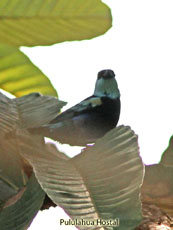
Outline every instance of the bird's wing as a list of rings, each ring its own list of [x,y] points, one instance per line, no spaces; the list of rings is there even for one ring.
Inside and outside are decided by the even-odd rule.
[[[74,110],[79,112],[90,109],[102,104],[101,98],[100,97],[92,96],[84,100],[78,104],[71,108],[75,109]]]
[[[92,96],[90,97],[89,97],[72,107],[67,110],[63,112],[54,119],[51,123],[54,123],[68,119],[69,119],[77,115],[84,113],[84,112],[92,110],[93,108],[102,104],[101,98],[100,97]]]

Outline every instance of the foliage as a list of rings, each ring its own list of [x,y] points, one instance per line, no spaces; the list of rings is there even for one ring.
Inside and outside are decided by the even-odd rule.
[[[4,0],[0,2],[0,43],[6,44],[18,47],[21,46],[28,46],[49,45],[65,41],[89,39],[104,34],[111,26],[111,12],[109,8],[99,0],[69,0],[54,0],[48,1],[40,0],[36,0],[29,2],[26,0],[14,0],[12,1]]]
[[[43,96],[39,94],[58,96],[56,91],[47,77],[19,50],[20,46],[50,45],[58,42],[88,39],[104,34],[111,26],[112,20],[110,9],[99,0],[70,0],[53,0],[49,1],[35,0],[29,2],[25,0],[2,0],[0,4],[0,87],[18,97],[11,99],[0,93],[0,222],[1,230],[12,229],[21,230],[27,228],[42,205],[46,194],[58,205],[64,208],[72,218],[99,219],[109,219],[120,218],[119,230],[134,229],[142,220],[140,194],[140,188],[142,184],[144,171],[142,162],[139,153],[139,149],[136,135],[129,127],[120,126],[107,133],[104,137],[97,141],[94,146],[86,148],[76,157],[70,159],[54,147],[45,144],[43,136],[31,134],[28,129],[46,124],[56,117],[60,110],[66,103],[59,101],[56,97]],[[158,176],[163,179],[166,174],[170,198],[172,197],[172,185],[170,181],[172,177],[172,138],[170,144],[163,156],[160,164],[146,168],[146,173],[142,190],[142,198],[144,202],[150,197],[151,184],[158,185]],[[84,227],[87,229],[115,229],[115,227],[95,226]],[[159,204],[156,192],[151,194],[150,202]],[[81,225],[78,229],[85,229]]]
[[[143,178],[143,165],[138,150],[137,137],[129,127],[124,126],[120,126],[107,133],[105,136],[97,141],[94,146],[86,148],[80,155],[74,158],[70,159],[56,149],[46,145],[41,136],[30,134],[27,129],[39,126],[55,118],[56,115],[64,103],[52,97],[44,96],[37,94],[30,94],[19,98],[9,99],[1,93],[0,100],[0,107],[5,109],[0,109],[1,131],[1,145],[4,150],[0,155],[5,165],[13,159],[13,167],[9,170],[6,166],[6,171],[1,179],[2,186],[1,197],[4,193],[4,190],[9,191],[8,196],[4,197],[1,203],[2,214],[0,217],[0,224],[6,230],[5,226],[11,226],[13,218],[19,230],[24,223],[27,224],[30,219],[41,206],[43,199],[43,193],[39,186],[37,186],[39,197],[34,198],[30,184],[32,168],[42,188],[51,198],[57,204],[64,208],[72,218],[97,219],[112,219],[119,218],[121,223],[118,229],[131,229],[140,223],[141,219],[141,213],[140,190]],[[21,205],[26,205],[26,198],[32,200],[31,215],[24,222],[16,220],[12,215],[14,209],[21,211]],[[6,219],[7,214],[11,218],[8,225]],[[15,175],[12,171],[17,168]],[[31,191],[27,193],[27,187]],[[93,230],[97,227],[93,225]],[[8,150],[7,154],[4,149]],[[78,228],[83,229],[83,227]]]
[[[143,178],[143,165],[138,153],[138,149],[137,138],[133,131],[128,127],[120,126],[107,133],[103,138],[102,138],[97,141],[94,146],[86,148],[80,155],[72,159],[64,159],[63,154],[58,151],[53,153],[44,147],[39,146],[29,135],[22,133],[18,135],[18,140],[22,155],[30,162],[34,169],[35,174],[39,182],[44,190],[56,204],[64,208],[67,213],[74,219],[86,219],[91,220],[104,219],[102,220],[119,218],[120,222],[120,226],[116,229],[124,229],[129,230],[138,225],[141,220],[141,204],[139,195],[139,191]],[[99,226],[92,226],[79,226],[79,229],[95,229]]]
[[[57,96],[57,93],[50,81],[29,59],[29,58],[24,55],[18,48],[0,44],[0,88],[4,89],[5,90],[18,97],[29,93],[36,92],[40,92],[45,95],[48,95]]]
[[[4,230],[14,229],[15,230],[21,230],[26,229],[26,228],[31,222],[31,221],[36,214],[37,212],[40,208],[44,199],[45,194],[41,188],[34,175],[34,173],[29,179],[29,180],[26,186],[19,192],[17,196],[12,198],[8,200],[8,202],[3,208],[0,213],[0,221],[1,229]],[[16,201],[13,200],[16,199]]]
[[[29,224],[42,205],[45,195],[36,179],[31,166],[25,158],[21,157],[16,135],[17,130],[25,130],[25,128],[39,125],[54,119],[57,114],[64,103],[53,97],[43,96],[37,93],[35,93],[19,98],[10,99],[1,93],[0,95],[0,168],[0,225],[2,230],[11,229],[21,230]],[[32,138],[42,145],[44,142],[42,137],[36,136]],[[40,111],[43,116],[40,117]],[[39,108],[39,114],[37,108]]]
[[[71,0],[70,2],[67,0],[54,0],[48,1],[40,0],[36,0],[29,2],[26,0],[15,0],[11,1],[5,0],[0,2],[0,87],[13,94],[16,96],[22,96],[29,93],[35,92],[39,92],[45,95],[57,96],[57,93],[47,77],[35,66],[28,59],[17,47],[24,46],[49,45],[61,42],[68,41],[88,39],[101,35],[107,31],[111,27],[112,21],[111,11],[106,5],[99,0]]]

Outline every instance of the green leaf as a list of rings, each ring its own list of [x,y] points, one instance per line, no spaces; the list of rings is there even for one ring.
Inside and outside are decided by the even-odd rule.
[[[58,114],[63,106],[66,105],[66,102],[61,101],[54,97],[47,96],[43,96],[37,93],[32,93],[19,98],[13,99],[13,103],[15,103],[17,110],[19,114],[20,124],[21,127],[24,128],[40,127],[40,126],[48,123],[54,119]]]
[[[98,36],[106,32],[111,27],[112,19],[110,9],[103,3],[99,0],[84,0],[86,1],[78,0],[53,0],[49,1],[39,0],[30,1],[26,0],[12,0],[14,1],[4,0],[0,2],[0,43],[10,44],[14,46],[25,46],[48,45],[65,41],[88,39]]]
[[[22,128],[28,128],[37,127],[42,125],[48,123],[56,117],[60,110],[66,103],[58,100],[57,98],[48,96],[43,96],[37,93],[33,93],[19,98],[10,99],[1,93],[0,94],[0,136],[4,138],[7,134],[7,136],[11,133],[16,132],[17,129]]]
[[[15,130],[18,123],[19,116],[18,115],[16,106],[12,103],[14,102],[6,96],[1,93],[0,94],[0,137],[1,139],[6,137],[6,133],[7,134]]]
[[[25,95],[29,93],[35,92],[39,92],[45,95],[48,95],[57,96],[57,93],[50,81],[29,59],[28,57],[21,52],[18,48],[12,47],[6,45],[0,44],[0,87],[4,90],[9,92],[17,97]]]
[[[0,226],[1,230],[21,230],[26,229],[40,208],[43,202],[45,195],[45,194],[38,183],[34,175],[35,174],[33,174],[28,183],[25,191],[22,196],[15,204],[3,209],[0,213]]]
[[[160,163],[164,165],[165,166],[172,167],[173,169],[173,136],[171,136],[169,141],[169,145],[165,151],[163,152]]]
[[[30,128],[39,126],[43,124],[47,123],[56,117],[61,108],[65,103],[58,100],[57,98],[48,96],[42,96],[37,93],[30,94],[19,98],[11,99],[1,93],[0,94],[0,207],[5,202],[11,197],[18,194],[20,190],[26,183],[28,178],[25,173],[25,168],[26,164],[19,154],[19,150],[16,142],[16,138],[15,133],[17,129]],[[40,140],[40,137],[34,137]]]
[[[20,98],[10,99],[1,93],[0,94],[0,210],[0,230],[7,230],[11,229],[16,230],[21,230],[26,229],[41,206],[45,195],[43,191],[34,176],[34,175],[30,178],[30,172],[26,169],[32,169],[28,162],[21,156],[16,137],[16,131],[19,130],[23,133],[25,129],[33,126],[31,125],[40,125],[50,121],[56,116],[60,109],[64,104],[64,102],[60,102],[56,97],[43,96],[37,93],[27,95]],[[37,141],[41,139],[41,137],[34,136],[33,138]],[[39,116],[41,112],[43,116]]]
[[[19,154],[19,150],[16,142],[16,138],[15,134],[17,129],[20,129],[36,127],[41,125],[47,123],[56,117],[59,112],[61,107],[66,103],[59,101],[57,98],[48,96],[42,96],[37,93],[30,94],[19,98],[11,99],[1,93],[0,94],[0,207],[5,202],[11,197],[18,194],[21,188],[25,185],[27,181],[27,177],[25,173],[25,166],[28,167],[26,162],[21,157]],[[35,139],[40,142],[43,140],[38,136],[34,136]]]
[[[142,162],[138,152],[137,136],[134,133],[129,127],[119,126],[106,134],[103,138],[99,139],[94,146],[89,147],[76,157],[70,160],[66,160],[58,154],[51,152],[40,146],[27,135],[19,135],[19,144],[23,156],[27,158],[33,166],[36,177],[44,190],[56,204],[64,208],[67,213],[74,219],[112,219],[119,218],[120,222],[120,226],[116,229],[123,230],[130,230],[137,226],[142,219],[141,214],[140,189],[142,183],[144,170]],[[79,229],[115,229],[114,227],[83,226],[79,226]]]
[[[25,173],[24,172],[22,164],[21,157],[18,153],[18,149],[16,148],[16,144],[11,140],[1,138],[0,141],[0,206],[5,203],[8,199],[17,194],[20,190],[22,188],[25,186],[28,179]]]

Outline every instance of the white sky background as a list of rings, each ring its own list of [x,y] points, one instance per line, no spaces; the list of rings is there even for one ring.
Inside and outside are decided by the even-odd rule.
[[[118,1],[104,0],[112,8],[113,22],[113,27],[104,35],[94,39],[78,42],[66,42],[48,47],[21,48],[31,59],[49,78],[58,92],[60,99],[68,102],[68,107],[79,102],[93,93],[97,72],[105,68],[109,68],[114,70],[121,94],[122,107],[119,124],[130,125],[133,130],[139,135],[140,152],[145,163],[149,164],[158,162],[161,154],[167,146],[170,137],[173,133],[173,33],[173,4],[172,0],[147,0],[143,1],[139,0],[120,0]],[[42,229],[58,230],[67,229],[59,226],[58,218],[63,215],[60,211],[48,211],[50,213],[50,220],[47,212],[43,212],[35,219],[29,230]]]

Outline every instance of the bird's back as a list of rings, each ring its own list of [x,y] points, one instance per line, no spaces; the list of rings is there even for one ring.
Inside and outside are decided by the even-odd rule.
[[[105,97],[101,97],[101,105],[93,107],[92,104],[88,104],[85,109],[77,109],[81,106],[78,104],[64,112],[51,121],[51,123],[43,128],[45,131],[45,135],[49,136],[49,137],[62,143],[67,143],[73,145],[85,146],[88,143],[93,143],[97,139],[103,136],[108,131],[116,126],[119,119],[120,109],[120,99],[118,98],[115,100]],[[93,96],[86,99],[85,101],[89,99],[93,98]]]

